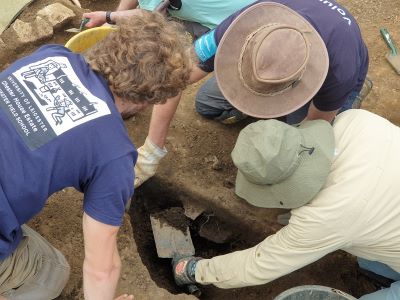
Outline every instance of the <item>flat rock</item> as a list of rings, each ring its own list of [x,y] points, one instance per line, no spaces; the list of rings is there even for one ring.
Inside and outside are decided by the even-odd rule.
[[[12,28],[15,32],[19,42],[23,44],[32,43],[48,38],[50,38],[53,34],[53,28],[47,21],[37,16],[34,22],[27,23],[22,21],[18,19],[13,23]]]
[[[190,202],[184,202],[183,204],[184,210],[184,214],[189,218],[192,220],[194,220],[201,215],[204,211],[204,209],[198,205],[195,204]]]
[[[1,38],[0,39],[0,51],[7,49],[7,46]]]
[[[223,244],[228,242],[234,237],[234,233],[232,232],[232,228],[230,228],[225,224],[220,221],[216,218],[212,216],[209,216],[207,220],[202,224],[198,233],[202,237],[215,243]]]
[[[72,20],[73,17],[75,17],[75,13],[72,10],[65,6],[60,3],[55,3],[45,7],[39,11],[38,10],[37,16],[38,16],[48,21],[53,27],[54,28],[58,28]]]

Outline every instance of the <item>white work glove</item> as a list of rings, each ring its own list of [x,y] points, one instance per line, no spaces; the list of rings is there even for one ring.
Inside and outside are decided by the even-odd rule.
[[[144,145],[138,148],[138,157],[137,162],[135,166],[135,176],[134,187],[136,188],[155,174],[160,161],[167,153],[165,147],[162,149],[156,145],[152,143],[148,136],[145,141]]]

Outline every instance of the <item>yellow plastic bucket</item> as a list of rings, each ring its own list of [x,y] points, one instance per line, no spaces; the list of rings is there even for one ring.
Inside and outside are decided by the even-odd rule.
[[[70,39],[69,39],[65,45],[67,48],[74,52],[79,53],[83,52],[87,49],[91,47],[99,41],[105,38],[108,34],[116,29],[115,27],[105,26],[100,26],[102,27],[97,27],[85,30],[75,35]]]

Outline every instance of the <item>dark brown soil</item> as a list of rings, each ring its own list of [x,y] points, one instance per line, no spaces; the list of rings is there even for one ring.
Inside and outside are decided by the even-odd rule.
[[[199,222],[198,228],[199,226],[198,232],[199,236],[200,236],[211,241],[219,244],[226,243],[233,239],[234,235],[233,231],[236,230],[230,226],[229,226],[224,223],[215,216],[206,213],[197,218],[199,219],[198,224]]]
[[[154,213],[151,214],[151,216],[160,221],[161,226],[165,224],[170,226],[181,231],[185,234],[189,224],[189,219],[185,216],[183,207],[171,207],[171,208]]]

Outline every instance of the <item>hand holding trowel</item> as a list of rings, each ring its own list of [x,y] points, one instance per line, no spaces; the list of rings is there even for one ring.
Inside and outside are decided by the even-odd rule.
[[[154,8],[154,11],[159,13],[166,14],[167,10],[167,9],[176,10],[180,10],[182,6],[182,4],[181,0],[162,0],[159,5]],[[83,18],[81,21],[79,28],[72,28],[65,30],[66,32],[77,33],[78,33],[84,30],[87,23],[89,23],[90,19],[91,18]],[[90,27],[97,26],[92,24]]]
[[[185,223],[180,225],[181,228],[174,227],[165,220],[166,215],[174,216],[174,219],[185,218],[185,215],[177,208],[172,208],[159,213],[150,215],[151,224],[156,247],[157,255],[161,258],[177,258],[191,256],[195,254],[195,250],[191,238],[190,232],[188,227]],[[199,297],[202,293],[197,286],[193,284],[186,285],[189,293]]]
[[[380,32],[387,45],[388,45],[391,50],[392,51],[386,54],[386,58],[390,64],[395,70],[399,75],[400,73],[400,54],[394,43],[391,38],[387,29],[386,28],[382,28],[381,27]]]
[[[79,28],[72,28],[64,30],[67,32],[76,33],[83,31],[85,29],[85,25],[91,20],[87,18],[83,18],[81,21]]]

